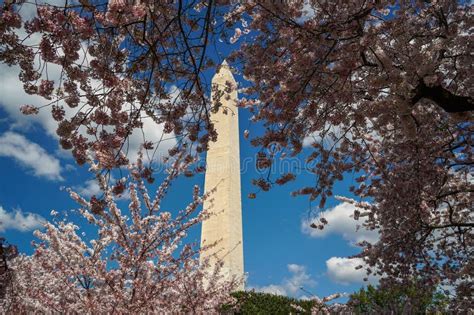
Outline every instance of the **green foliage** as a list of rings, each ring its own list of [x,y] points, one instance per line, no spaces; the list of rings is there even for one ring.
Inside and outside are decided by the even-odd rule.
[[[314,301],[304,300],[299,300],[288,297],[251,291],[242,291],[231,294],[237,301],[232,305],[225,305],[222,309],[222,313],[227,314],[273,314],[311,314],[311,309],[314,304]]]
[[[401,314],[427,314],[447,311],[446,310],[449,300],[447,296],[431,287],[421,285],[414,282],[410,284],[400,284],[375,288],[374,286],[370,285],[366,288],[362,288],[358,292],[351,294],[348,304],[352,307],[355,314],[378,314],[382,313]]]
[[[347,304],[347,314],[434,314],[443,314],[447,313],[449,298],[441,292],[437,291],[432,287],[424,285],[420,283],[413,282],[409,284],[403,284],[387,285],[375,287],[371,285],[352,294]],[[231,294],[236,299],[233,304],[224,305],[221,309],[221,314],[258,314],[262,315],[271,314],[311,314],[311,310],[315,305],[315,301],[307,300],[300,300],[288,297],[270,294],[251,291],[239,291]]]

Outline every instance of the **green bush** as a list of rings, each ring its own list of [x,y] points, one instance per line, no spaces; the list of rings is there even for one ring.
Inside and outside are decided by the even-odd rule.
[[[351,295],[348,304],[353,310],[355,314],[423,314],[434,314],[445,313],[450,299],[446,295],[432,287],[423,285],[415,281],[411,283],[405,284],[393,284],[389,286],[381,286],[375,287],[370,284],[367,288],[363,288]]]
[[[232,294],[236,300],[235,304],[223,306],[222,311],[223,314],[288,314],[311,314],[311,309],[314,304],[314,301],[304,300],[298,300],[293,298],[270,294],[251,291],[240,291]]]

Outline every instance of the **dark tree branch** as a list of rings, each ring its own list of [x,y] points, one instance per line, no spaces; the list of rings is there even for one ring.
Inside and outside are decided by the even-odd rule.
[[[421,80],[415,90],[416,94],[411,100],[412,105],[415,105],[419,101],[424,98],[428,99],[436,103],[439,107],[443,108],[446,112],[451,113],[457,113],[461,112],[474,111],[474,102],[472,97],[466,96],[460,96],[452,93],[444,88],[440,85],[432,86],[427,86],[423,80]]]
[[[441,225],[430,225],[429,228],[432,229],[442,229],[452,227],[463,227],[472,228],[474,227],[474,223],[461,223],[453,222],[453,223]]]

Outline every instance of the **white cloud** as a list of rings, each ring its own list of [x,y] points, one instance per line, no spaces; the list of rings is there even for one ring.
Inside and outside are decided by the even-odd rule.
[[[36,214],[30,213],[24,213],[20,210],[16,210],[15,212],[7,212],[0,205],[0,232],[4,233],[3,232],[8,229],[13,229],[18,230],[22,232],[30,231],[41,227],[45,221],[42,217]]]
[[[311,146],[315,142],[323,144],[325,148],[329,148],[333,146],[338,139],[345,137],[350,141],[352,141],[352,133],[346,130],[350,127],[342,125],[333,125],[329,123],[326,123],[323,131],[316,131],[311,134],[307,136],[303,139],[303,146],[307,147]],[[336,136],[336,140],[332,138]]]
[[[16,65],[10,66],[0,62],[0,94],[2,98],[0,101],[0,105],[6,112],[11,120],[10,129],[13,129],[25,131],[39,125],[45,130],[47,134],[53,138],[58,139],[56,132],[57,126],[57,122],[52,118],[49,105],[53,102],[37,95],[32,95],[28,94],[24,91],[23,84],[19,79],[20,67]],[[61,66],[51,63],[47,63],[47,66],[40,76],[44,79],[53,80],[56,89],[61,78],[62,70]],[[24,39],[24,44],[31,46],[38,46],[41,40],[41,36],[38,32],[29,36],[23,28],[22,28],[16,31],[20,39]],[[36,4],[29,3],[22,6],[20,13],[24,18],[29,19],[36,15]],[[20,106],[25,104],[32,105],[36,107],[43,107],[38,114],[30,115],[25,115],[20,112]],[[57,103],[64,106],[65,112],[65,117],[69,119],[76,114],[77,110],[64,105],[66,104],[62,100]],[[43,64],[38,55],[35,59],[34,64],[36,68],[41,68]],[[50,0],[45,3],[56,5],[64,4],[64,0]],[[84,53],[84,49],[79,50],[80,60],[82,60]],[[39,4],[46,2],[40,1]],[[57,53],[61,53],[60,49]]]
[[[301,226],[302,232],[316,238],[322,238],[332,234],[340,235],[352,245],[364,241],[371,243],[377,242],[379,238],[378,232],[374,230],[367,230],[362,225],[366,219],[365,217],[360,218],[359,221],[353,219],[353,215],[356,208],[353,204],[343,202],[336,206],[320,213],[317,217],[312,220],[303,220]],[[327,274],[331,280],[337,283],[347,285],[351,283],[365,283],[364,278],[368,278],[368,283],[374,283],[378,282],[379,277],[372,275],[367,277],[366,270],[367,266],[362,258],[332,257],[326,261]],[[322,230],[310,227],[312,222],[320,225],[320,218],[324,218],[329,222]],[[360,270],[355,268],[361,266]]]
[[[378,239],[379,236],[377,231],[365,229],[362,225],[367,218],[363,217],[358,220],[353,219],[354,210],[356,209],[354,205],[344,202],[336,206],[320,213],[316,218],[310,220],[306,219],[303,219],[301,225],[301,229],[303,233],[316,238],[322,238],[332,234],[336,234],[340,235],[352,245],[365,240],[370,243],[375,243]],[[313,223],[320,224],[319,218],[324,218],[329,222],[322,230],[309,226]]]
[[[102,195],[103,193],[99,186],[99,185],[96,179],[90,179],[92,180],[88,180],[82,185],[73,186],[72,189],[76,192],[83,197],[85,197],[89,198],[93,196],[97,197]],[[123,194],[114,199],[119,200],[127,199],[131,198],[128,190],[125,190]],[[116,181],[112,176],[109,183],[113,183],[112,184],[116,182]]]
[[[314,17],[316,13],[312,5],[310,0],[305,0],[303,5],[302,12],[302,16],[295,20],[300,24],[306,22],[306,21],[311,19],[314,18]]]
[[[50,180],[63,180],[61,174],[61,168],[59,160],[49,154],[46,150],[36,143],[30,141],[22,135],[9,131],[0,136],[0,156],[12,158],[21,165],[32,171],[35,176],[44,177]]]
[[[291,275],[291,277],[283,280],[280,284],[271,284],[266,286],[256,287],[250,287],[250,289],[253,289],[258,292],[270,293],[271,294],[287,296],[297,296],[301,292],[301,288],[315,287],[316,281],[312,279],[311,275],[307,273],[305,266],[294,264],[288,264],[287,267]]]
[[[142,125],[142,129],[134,129],[132,133],[128,138],[123,148],[127,155],[127,156],[132,163],[136,161],[138,157],[138,153],[144,141],[154,143],[154,149],[152,150],[144,151],[144,158],[149,158],[155,162],[161,162],[163,157],[168,156],[168,151],[175,146],[177,142],[174,133],[164,134],[164,124],[158,124],[150,117],[143,117],[141,121]],[[171,102],[172,104],[180,101],[181,90],[176,85],[172,85],[167,88],[167,92],[169,93],[169,100],[158,100],[158,102]],[[185,118],[191,119],[191,116],[186,116]],[[126,104],[123,106],[131,106]]]
[[[296,295],[298,291],[306,286],[313,287],[316,283],[306,271],[306,267],[301,265],[293,264],[288,264],[288,269],[292,274],[291,278],[284,281],[284,285],[287,291],[291,295]]]
[[[142,121],[143,125],[141,130],[136,128],[130,136],[126,145],[124,148],[128,149],[127,156],[132,162],[136,161],[138,156],[138,152],[142,144],[146,141],[154,143],[156,148],[158,145],[158,149],[153,159],[155,161],[160,162],[161,158],[167,155],[169,149],[170,149],[176,145],[176,140],[173,134],[164,134],[164,126],[156,124],[151,118],[143,118]],[[149,153],[153,153],[154,150],[149,150]],[[146,152],[144,152],[144,156],[147,157]]]
[[[303,146],[307,147],[311,146],[314,142],[321,144],[328,149],[334,146],[337,147],[340,145],[342,140],[346,139],[348,141],[361,144],[361,138],[354,139],[354,137],[351,128],[353,128],[343,124],[334,125],[329,122],[326,122],[323,130],[319,130],[312,133],[307,136],[303,139]],[[365,141],[369,142],[376,141],[382,141],[382,138],[378,132],[373,128],[374,124],[375,118],[370,119],[366,118],[365,120],[367,136]],[[357,102],[351,106],[355,110],[358,106]],[[368,140],[367,138],[371,138],[373,140]]]
[[[51,137],[57,137],[56,132],[57,124],[52,118],[48,109],[42,110],[36,115],[22,115],[19,109],[21,105],[30,104],[38,107],[46,105],[52,102],[37,95],[30,95],[25,92],[22,84],[19,79],[20,66],[9,66],[0,62],[0,94],[2,98],[0,101],[0,105],[8,114],[13,119],[13,123],[11,127],[25,129],[32,127],[34,123],[39,123]],[[37,5],[46,4],[57,6],[65,6],[66,0],[39,0],[34,3],[24,3],[19,10],[22,19],[29,20],[37,15]],[[23,43],[32,46],[38,46],[41,40],[41,34],[36,33],[28,35],[23,27],[15,31],[18,35],[20,39],[24,39]],[[61,75],[61,68],[58,64],[47,63],[47,77],[44,72],[41,77],[58,82]],[[65,108],[67,117],[71,117],[73,112],[66,106]],[[35,67],[40,68],[39,56],[35,60]],[[79,53],[82,57],[83,52],[80,49]],[[76,1],[70,1],[69,5]]]
[[[91,180],[87,180],[83,185],[73,187],[73,190],[79,194],[84,197],[88,197],[89,198],[95,195],[96,196],[101,195],[102,192],[96,180],[92,179]]]
[[[22,18],[28,20],[36,16],[37,16],[37,5],[47,4],[55,6],[63,6],[66,4],[66,0],[37,0],[34,2],[26,2],[21,5],[19,12]],[[70,5],[78,2],[75,1],[69,1],[69,5]]]
[[[288,294],[283,286],[284,285],[280,285],[270,284],[271,285],[260,287],[254,287],[255,291],[265,293],[276,295],[280,295],[285,296]]]
[[[0,95],[2,95],[2,99],[0,101],[0,105],[7,113],[13,121],[13,128],[25,130],[30,128],[36,123],[42,126],[50,136],[57,137],[56,132],[57,124],[52,118],[48,108],[43,109],[36,115],[27,116],[22,114],[19,109],[21,105],[28,104],[36,106],[42,106],[51,102],[37,95],[30,95],[24,92],[23,86],[18,77],[19,71],[20,71],[18,66],[14,66],[10,67],[0,62]],[[48,66],[48,77],[53,80],[59,77],[60,73],[60,70],[58,66],[52,64]]]
[[[362,258],[332,257],[326,261],[327,270],[327,274],[331,280],[335,282],[340,284],[347,285],[353,283],[367,283],[363,278],[367,278],[369,283],[374,283],[378,282],[379,277],[373,275],[367,276],[366,269],[367,265]],[[357,266],[362,266],[362,268],[356,269]]]

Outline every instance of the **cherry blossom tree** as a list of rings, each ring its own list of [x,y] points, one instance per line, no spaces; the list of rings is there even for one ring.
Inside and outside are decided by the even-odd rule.
[[[62,149],[71,150],[78,164],[85,164],[88,150],[93,150],[102,168],[109,169],[127,165],[128,159],[121,152],[127,152],[129,135],[142,128],[145,120],[149,120],[164,129],[163,139],[177,137],[179,149],[185,140],[194,143],[186,149],[195,152],[205,151],[209,139],[215,140],[217,135],[209,119],[208,85],[202,72],[215,65],[207,53],[211,35],[224,24],[215,22],[220,12],[214,2],[202,3],[198,1],[129,1],[125,0],[101,1],[96,0],[31,2],[24,0],[10,0],[4,2],[0,10],[1,17],[0,26],[0,61],[10,65],[18,65],[21,69],[19,77],[27,93],[41,96],[50,101],[48,105],[24,104],[20,107],[24,114],[33,115],[42,110],[51,110],[52,117],[58,124],[57,133]],[[144,134],[142,142],[150,149],[158,146],[161,141],[149,142]],[[59,78],[53,78],[48,70],[55,67],[60,69]],[[23,14],[24,10],[31,11],[32,6],[36,14]],[[175,154],[180,150],[171,150]]]
[[[206,211],[199,212],[198,208],[211,193],[200,195],[198,186],[194,188],[192,202],[175,217],[162,209],[162,201],[172,181],[190,164],[178,158],[170,169],[168,176],[159,186],[153,199],[149,194],[143,178],[145,169],[140,158],[136,165],[129,166],[130,177],[109,188],[107,179],[101,174],[100,163],[90,162],[104,196],[99,199],[93,195],[88,201],[70,189],[70,195],[81,207],[76,211],[95,229],[89,238],[75,224],[59,217],[58,212],[52,211],[52,215],[56,217],[55,222],[45,224],[45,231],[35,231],[40,241],[35,244],[35,253],[31,256],[20,255],[12,262],[10,268],[13,274],[11,287],[2,303],[2,312],[16,313],[20,312],[147,313],[200,313],[215,312],[222,304],[232,301],[230,294],[243,279],[229,278],[224,279],[218,263],[213,270],[207,262],[200,264],[197,255],[208,248],[198,249],[189,244],[182,244],[189,230],[209,216]],[[127,212],[122,212],[116,202],[116,197],[126,192],[131,196]]]
[[[262,135],[255,135],[251,142],[262,149],[256,164],[259,169],[268,169],[268,173],[254,181],[259,190],[267,191],[274,185],[280,185],[295,179],[295,174],[282,174],[277,178],[271,175],[272,164],[285,156],[304,156],[306,171],[314,175],[314,184],[295,191],[293,195],[306,195],[323,209],[327,199],[333,195],[334,184],[347,176],[356,178],[351,190],[355,199],[345,199],[358,205],[353,217],[368,216],[366,228],[379,230],[380,238],[376,244],[364,243],[362,255],[370,265],[368,272],[377,272],[393,279],[425,278],[435,283],[446,282],[456,286],[472,281],[474,181],[472,177],[473,167],[474,126],[473,122],[472,36],[473,18],[471,5],[464,1],[308,1],[247,1],[237,6],[228,16],[228,22],[240,25],[242,19],[246,21],[246,30],[238,33],[250,32],[251,40],[242,39],[242,49],[233,55],[243,66],[243,75],[249,82],[242,105],[254,113],[253,120],[262,123],[267,131]],[[265,149],[276,144],[282,150],[270,156]],[[324,228],[324,220],[314,228]]]

